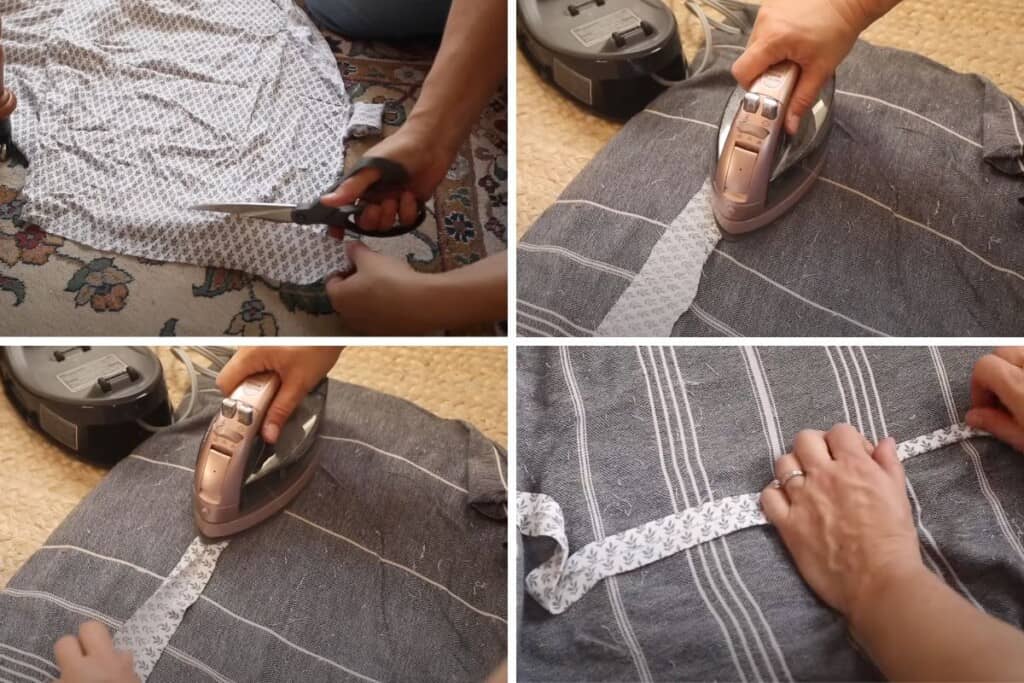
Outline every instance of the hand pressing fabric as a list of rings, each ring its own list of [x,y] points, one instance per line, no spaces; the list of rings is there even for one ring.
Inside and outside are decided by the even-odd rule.
[[[901,0],[763,0],[745,52],[733,64],[732,73],[742,87],[747,88],[772,65],[787,60],[799,63],[801,71],[786,120],[786,130],[792,135],[796,133],[802,116],[815,102],[824,83],[851,50],[859,34],[896,5]]]
[[[997,348],[993,353],[981,358],[974,367],[971,384],[971,408],[964,418],[969,425],[988,432],[1019,451],[1024,452],[1024,347]]]
[[[326,291],[333,307],[347,327],[364,334],[394,335],[411,335],[463,328],[475,323],[500,320],[504,317],[506,304],[507,260],[504,254],[490,256],[470,265],[442,273],[420,273],[402,261],[376,253],[359,242],[350,242],[345,248],[355,272],[347,275],[333,275],[326,283]]]
[[[269,443],[276,443],[282,427],[303,399],[327,374],[337,361],[343,347],[243,347],[238,350],[218,374],[217,386],[224,395],[229,395],[247,378],[255,374],[268,371],[276,372],[281,380],[281,386],[268,409],[262,430],[263,439]]]
[[[889,680],[1024,680],[1024,633],[978,610],[923,565],[905,484],[905,473],[897,457],[894,439],[888,438],[875,447],[850,425],[837,425],[827,432],[807,430],[798,433],[792,452],[779,458],[775,468],[776,480],[762,492],[761,500],[766,518],[776,527],[801,576],[818,596],[846,619],[855,636]]]
[[[55,661],[61,672],[60,682],[69,683],[138,683],[139,679],[135,673],[131,653],[115,649],[112,639],[106,627],[97,621],[88,621],[80,625],[78,636],[66,635],[59,639],[54,646]]]

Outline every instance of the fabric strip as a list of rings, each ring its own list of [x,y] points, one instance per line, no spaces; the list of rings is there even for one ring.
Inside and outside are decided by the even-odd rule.
[[[352,108],[351,117],[344,131],[343,139],[379,136],[382,131],[384,107],[384,103],[354,103]]]
[[[563,514],[558,503],[545,493],[517,493],[518,523],[520,533],[526,536],[552,538],[558,546],[549,559],[526,575],[526,591],[551,614],[561,614],[603,579],[648,565],[682,551],[746,528],[768,524],[760,508],[760,492],[730,496],[692,507],[588,544],[570,555]],[[898,456],[901,461],[971,438],[988,435],[984,432],[960,423],[896,444]]]
[[[124,624],[114,637],[115,647],[131,651],[134,660],[135,670],[141,681],[145,681],[153,670],[189,608],[200,596],[216,568],[218,558],[229,542],[225,541],[209,544],[197,536],[188,547],[176,566],[160,586],[136,611]]]
[[[642,268],[608,312],[596,331],[596,336],[670,336],[674,325],[682,314],[688,310],[696,295],[704,264],[721,237],[714,219],[710,202],[712,182],[708,179],[659,238]]]

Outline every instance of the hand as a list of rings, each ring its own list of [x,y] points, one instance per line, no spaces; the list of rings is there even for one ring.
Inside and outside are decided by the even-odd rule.
[[[444,274],[428,274],[417,272],[406,263],[397,259],[378,254],[359,242],[349,242],[346,246],[348,258],[355,268],[354,272],[346,276],[336,275],[327,280],[326,291],[333,307],[347,327],[364,334],[399,335],[422,334],[444,328],[443,316],[445,309],[459,304],[443,297],[430,294],[431,285]]]
[[[984,356],[975,364],[971,381],[971,408],[964,417],[969,425],[986,431],[1020,451],[1024,452],[1024,368],[1024,348],[998,348],[991,354]]]
[[[135,673],[131,652],[116,650],[107,628],[97,621],[87,621],[80,626],[78,636],[67,635],[59,639],[54,646],[55,662],[62,672],[59,681],[66,683],[138,683],[139,679]]]
[[[427,201],[445,176],[457,153],[457,147],[448,147],[440,142],[436,132],[410,119],[404,126],[381,142],[365,152],[364,156],[384,158],[401,164],[410,175],[408,187],[398,195],[383,197],[363,197],[368,205],[355,222],[366,231],[380,231],[392,228],[396,221],[396,214],[402,224],[412,224],[417,218],[417,200]],[[337,189],[321,198],[324,205],[335,207],[351,204],[363,196],[370,186],[381,177],[378,169],[368,168],[342,182]],[[331,235],[340,238],[344,236],[343,226],[332,226]]]
[[[224,395],[229,395],[247,378],[260,372],[273,371],[280,377],[282,384],[267,411],[262,430],[263,439],[270,444],[276,443],[282,427],[303,399],[327,374],[336,362],[343,347],[257,347],[241,347],[220,372],[217,379],[217,386]]]
[[[741,87],[748,88],[772,65],[787,60],[795,62],[802,68],[785,121],[786,129],[791,135],[796,134],[801,117],[815,102],[824,83],[852,48],[858,36],[877,16],[869,15],[866,5],[879,4],[879,0],[763,0],[745,52],[733,63],[732,72]],[[889,6],[896,3],[888,0]]]
[[[837,425],[827,432],[804,430],[797,435],[792,453],[779,457],[775,467],[777,481],[787,481],[781,489],[770,485],[762,492],[761,501],[766,518],[777,528],[802,577],[823,601],[854,623],[860,610],[895,582],[919,575],[924,569],[905,487],[904,470],[897,457],[894,439],[887,438],[874,448],[857,430],[848,425]],[[786,480],[787,475],[798,468],[806,474]]]

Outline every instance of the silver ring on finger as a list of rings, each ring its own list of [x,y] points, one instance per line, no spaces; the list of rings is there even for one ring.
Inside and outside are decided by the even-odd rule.
[[[780,486],[784,487],[793,479],[797,477],[806,477],[806,474],[802,470],[798,469],[794,469],[786,474],[782,479]]]
[[[777,479],[773,479],[770,484],[770,486],[774,489],[781,489],[782,487],[782,483]]]

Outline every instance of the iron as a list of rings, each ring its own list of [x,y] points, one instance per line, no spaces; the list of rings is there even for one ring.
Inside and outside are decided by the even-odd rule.
[[[712,208],[716,222],[725,235],[741,235],[768,225],[794,206],[810,188],[819,175],[824,159],[825,142],[831,129],[835,86],[834,76],[830,76],[811,109],[802,117],[797,134],[791,137],[785,133],[784,122],[800,72],[799,65],[787,61],[774,65],[754,82],[749,92],[737,87],[726,105],[719,127],[715,170],[712,177]]]
[[[303,400],[282,429],[276,444],[267,444],[260,435],[267,410],[280,387],[280,378],[274,373],[261,373],[247,378],[229,397],[223,400],[201,443],[194,477],[194,517],[201,534],[210,538],[229,536],[253,527],[278,513],[299,494],[312,478],[319,460],[318,451],[311,449],[324,416],[328,384],[325,377]]]

